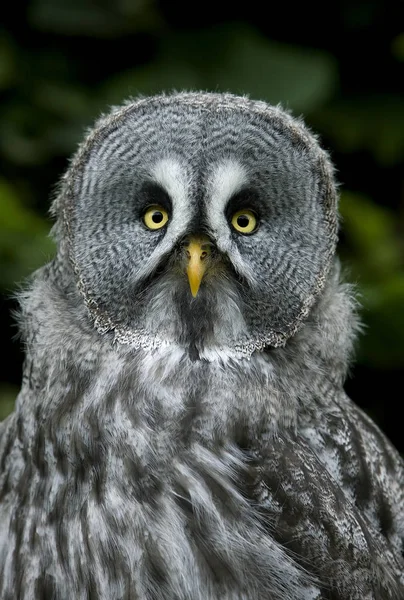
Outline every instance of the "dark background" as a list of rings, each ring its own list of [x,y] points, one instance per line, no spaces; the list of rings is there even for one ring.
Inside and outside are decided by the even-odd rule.
[[[21,377],[22,354],[11,315],[15,305],[12,295],[26,276],[52,256],[53,244],[47,236],[51,223],[46,213],[55,185],[85,129],[108,106],[131,96],[173,89],[199,89],[247,93],[253,98],[282,103],[296,114],[302,114],[331,153],[341,185],[342,226],[340,251],[349,279],[356,283],[361,297],[363,322],[367,325],[358,343],[357,360],[345,387],[352,398],[375,418],[399,449],[404,452],[399,402],[403,396],[404,348],[404,197],[403,174],[404,138],[404,106],[400,93],[403,82],[404,42],[402,4],[378,1],[329,3],[317,6],[306,3],[264,3],[253,0],[237,8],[236,3],[207,0],[203,4],[144,0],[32,0],[28,2],[16,0],[3,9],[0,36],[0,334],[2,350],[0,365],[0,419],[11,411]]]

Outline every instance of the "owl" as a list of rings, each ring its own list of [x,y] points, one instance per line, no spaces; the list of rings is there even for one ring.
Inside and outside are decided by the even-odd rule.
[[[350,286],[342,281],[335,252],[338,232],[337,192],[330,158],[304,124],[279,107],[229,94],[185,92],[135,99],[103,116],[81,144],[60,184],[53,208],[57,256],[35,274],[21,297],[20,324],[26,352],[22,385],[14,411],[0,428],[0,600],[403,600],[404,470],[400,456],[377,427],[344,393],[343,386],[358,326],[355,300]]]

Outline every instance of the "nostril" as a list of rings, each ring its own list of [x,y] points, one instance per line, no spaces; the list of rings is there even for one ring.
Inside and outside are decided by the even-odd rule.
[[[186,252],[186,255],[189,260],[191,257],[191,255],[188,249]]]
[[[201,259],[205,258],[208,254],[207,251],[202,251],[201,255],[200,256]]]

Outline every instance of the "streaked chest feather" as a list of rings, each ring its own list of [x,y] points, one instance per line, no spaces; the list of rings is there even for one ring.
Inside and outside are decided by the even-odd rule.
[[[27,599],[33,586],[48,586],[55,598],[68,598],[74,592],[76,598],[87,598],[91,589],[97,598],[205,598],[251,599],[280,590],[285,585],[276,574],[281,563],[286,563],[292,587],[301,585],[302,577],[298,568],[285,560],[284,550],[263,531],[254,510],[241,491],[248,461],[235,440],[247,437],[254,422],[270,422],[269,403],[273,367],[262,357],[242,362],[228,359],[225,370],[222,362],[192,361],[181,351],[160,349],[152,356],[145,353],[135,361],[105,359],[99,366],[95,384],[77,379],[68,412],[56,396],[47,399],[47,421],[37,422],[35,438],[20,440],[29,447],[28,456],[16,446],[13,459],[22,469],[11,476],[23,483],[25,491],[21,494],[17,483],[12,510],[3,512],[4,533],[9,519],[10,535],[0,541],[6,576],[3,589],[15,587],[14,573],[24,573],[18,584],[19,597]],[[315,597],[308,587],[307,598]],[[66,580],[71,587],[66,596]]]

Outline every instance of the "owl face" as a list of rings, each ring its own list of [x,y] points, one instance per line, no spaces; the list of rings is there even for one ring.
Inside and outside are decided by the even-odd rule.
[[[155,345],[176,342],[200,353],[208,346],[227,347],[249,353],[266,345],[280,346],[293,334],[308,313],[324,283],[336,243],[336,196],[330,163],[312,135],[297,121],[278,108],[228,95],[188,93],[142,99],[117,110],[99,123],[81,147],[67,175],[57,205],[63,220],[63,236],[67,243],[76,281],[97,328],[114,331],[118,340],[133,344],[148,340]]]

